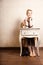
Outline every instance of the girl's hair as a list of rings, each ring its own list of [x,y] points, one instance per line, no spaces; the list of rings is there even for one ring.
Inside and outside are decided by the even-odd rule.
[[[31,12],[33,11],[31,9],[27,9],[26,14],[27,15],[28,15],[28,11],[32,11]]]

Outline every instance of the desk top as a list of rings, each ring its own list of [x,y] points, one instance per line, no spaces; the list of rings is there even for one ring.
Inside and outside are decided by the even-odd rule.
[[[19,30],[40,30],[40,28],[22,28]]]

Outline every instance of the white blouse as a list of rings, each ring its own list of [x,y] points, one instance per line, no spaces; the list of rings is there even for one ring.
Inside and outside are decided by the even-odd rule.
[[[23,26],[23,28],[28,28],[28,24],[27,19],[25,19],[26,23],[26,26]],[[33,24],[33,22],[30,18],[30,26],[34,25]]]

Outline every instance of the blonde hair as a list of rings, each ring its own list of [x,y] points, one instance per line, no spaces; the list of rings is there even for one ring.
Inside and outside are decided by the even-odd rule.
[[[28,11],[32,11],[31,12],[33,11],[31,9],[27,9],[26,14],[27,15],[28,15]]]

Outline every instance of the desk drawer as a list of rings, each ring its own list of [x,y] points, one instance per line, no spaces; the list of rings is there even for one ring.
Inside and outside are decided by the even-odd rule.
[[[39,33],[34,30],[22,30],[21,33],[23,35],[39,35],[37,34]]]

